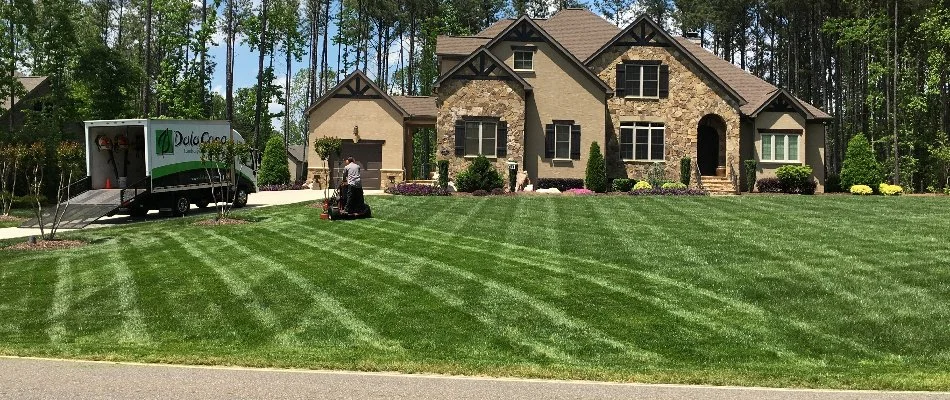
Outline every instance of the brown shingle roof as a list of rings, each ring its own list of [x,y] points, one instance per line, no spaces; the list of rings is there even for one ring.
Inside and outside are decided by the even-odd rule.
[[[766,81],[747,72],[707,50],[701,46],[683,37],[676,37],[677,42],[703,64],[747,101],[747,103],[739,108],[744,115],[751,115],[761,108],[765,102],[769,101],[779,89]],[[805,109],[817,119],[823,119],[832,118],[828,114],[814,106],[798,99]]]
[[[438,36],[436,46],[436,54],[441,55],[450,55],[467,56],[492,39],[492,37],[466,37],[444,36]]]
[[[539,23],[547,32],[578,59],[585,60],[605,43],[610,40],[621,30],[603,18],[585,9],[564,9],[548,19]]]
[[[436,97],[430,96],[392,96],[393,100],[403,108],[410,116],[417,117],[429,117],[434,118],[437,116],[438,110],[436,103]]]
[[[23,86],[25,95],[16,99],[18,102],[24,98],[46,81],[49,78],[45,76],[28,76],[16,71],[15,75]],[[11,109],[9,94],[2,99],[2,105],[0,105],[4,111]]]

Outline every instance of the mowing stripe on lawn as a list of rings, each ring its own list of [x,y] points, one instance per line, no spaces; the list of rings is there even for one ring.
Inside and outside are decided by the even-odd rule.
[[[266,265],[269,270],[282,274],[295,285],[309,295],[314,302],[319,305],[341,323],[348,330],[354,334],[356,339],[378,349],[390,351],[402,350],[399,343],[383,337],[333,297],[313,285],[308,281],[294,272],[289,270],[283,265],[273,261],[270,257],[265,257],[230,238],[222,236],[212,232],[212,237],[231,245],[233,250],[240,252],[250,259],[252,259],[261,265]],[[341,236],[337,236],[342,240],[347,238]]]
[[[109,252],[110,264],[114,271],[114,279],[113,283],[117,289],[118,311],[123,318],[120,335],[118,339],[119,343],[128,344],[147,344],[151,342],[142,312],[138,307],[136,285],[132,273],[125,260],[118,251]]]
[[[761,314],[761,309],[751,304],[736,299],[723,296],[709,290],[697,287],[691,284],[655,273],[637,269],[632,269],[609,262],[584,258],[565,253],[556,255],[543,250],[525,246],[500,242],[482,238],[462,235],[456,235],[457,238],[493,245],[497,244],[509,249],[526,253],[532,253],[541,258],[559,257],[565,258],[578,263],[599,268],[604,268],[623,272],[640,277],[652,283],[679,289],[685,292],[693,291],[703,296],[751,314]],[[420,226],[421,230],[445,235],[445,231]],[[414,226],[402,222],[387,220],[385,222],[406,227]]]
[[[74,278],[71,266],[71,262],[69,258],[64,258],[59,260],[56,272],[57,280],[55,288],[53,303],[50,308],[47,317],[50,322],[50,326],[47,330],[47,334],[54,345],[58,345],[62,343],[66,334],[66,329],[63,320],[66,318],[71,306],[74,288],[73,283]]]
[[[263,305],[260,299],[251,288],[249,284],[238,276],[228,267],[222,266],[220,262],[208,259],[212,252],[204,253],[193,244],[181,236],[165,232],[164,236],[168,239],[177,242],[186,253],[192,258],[213,271],[234,297],[243,300],[245,307],[252,313],[263,328],[275,332],[281,329],[280,324],[274,313],[267,307]]]
[[[653,358],[652,354],[645,354],[631,349],[629,344],[624,343],[589,325],[568,315],[561,310],[514,287],[431,258],[413,255],[390,249],[383,249],[382,253],[406,258],[425,265],[429,265],[458,276],[470,281],[478,283],[495,292],[528,305],[556,324],[573,329],[580,332],[590,332],[594,339],[626,353],[631,356],[646,360]],[[373,249],[380,247],[363,241],[352,238],[347,238],[351,244],[359,245],[365,248]],[[309,227],[303,227],[313,233],[342,237],[338,234]]]
[[[383,252],[376,248],[364,253],[358,257],[343,253],[327,253],[332,256],[346,259],[377,270],[423,290],[431,296],[452,308],[479,321],[488,330],[499,334],[511,344],[529,348],[536,353],[556,361],[567,362],[572,360],[571,356],[554,347],[531,339],[515,327],[511,326],[504,326],[489,313],[475,311],[476,307],[472,307],[465,300],[451,293],[440,287],[420,282],[410,273],[402,269],[387,267],[398,265],[392,259],[382,255]],[[288,234],[280,230],[268,229],[273,234],[297,243],[307,248],[319,251],[323,250],[311,243]],[[505,328],[499,332],[497,328],[502,326]]]

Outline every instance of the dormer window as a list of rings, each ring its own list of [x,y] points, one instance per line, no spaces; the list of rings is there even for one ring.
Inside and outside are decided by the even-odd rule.
[[[513,69],[516,71],[533,71],[533,60],[534,50],[530,49],[514,49],[514,62]]]

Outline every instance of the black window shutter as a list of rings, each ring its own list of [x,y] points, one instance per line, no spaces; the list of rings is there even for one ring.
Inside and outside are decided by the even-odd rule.
[[[580,125],[571,125],[571,134],[570,138],[571,142],[571,151],[570,158],[574,160],[579,160],[581,152],[580,145],[581,147],[581,129]]]
[[[668,98],[669,94],[669,65],[660,65],[659,70],[659,98]]]
[[[555,154],[555,124],[547,124],[545,131],[545,158],[549,159],[554,158]]]
[[[465,124],[464,120],[457,120],[455,126],[455,155],[460,157],[465,155]]]
[[[497,130],[496,151],[497,157],[507,157],[507,151],[508,129],[506,121],[499,121],[497,126]]]
[[[624,64],[618,64],[616,67],[616,85],[615,92],[616,96],[621,98],[626,96],[626,88]]]

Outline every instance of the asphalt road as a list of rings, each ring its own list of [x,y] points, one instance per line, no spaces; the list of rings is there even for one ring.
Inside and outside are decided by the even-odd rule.
[[[176,366],[13,358],[2,357],[0,361],[0,399],[230,399],[241,398],[292,399],[617,399],[656,399],[660,400],[705,399],[765,400],[780,399],[805,400],[860,400],[950,399],[950,393],[805,390],[695,386],[599,383],[595,382],[505,379],[374,373]]]

